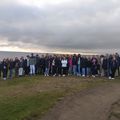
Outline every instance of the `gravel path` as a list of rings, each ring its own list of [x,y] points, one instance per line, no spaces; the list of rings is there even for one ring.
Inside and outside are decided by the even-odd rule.
[[[120,98],[120,84],[114,83],[109,83],[111,84],[101,86],[96,88],[91,89],[84,91],[82,91],[71,96],[68,96],[66,97],[61,101],[52,109],[40,120],[108,120],[108,116],[110,115],[110,111],[112,104],[119,100]]]

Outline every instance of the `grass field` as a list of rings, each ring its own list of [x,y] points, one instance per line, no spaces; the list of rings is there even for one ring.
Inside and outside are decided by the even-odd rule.
[[[16,78],[12,80],[8,80],[6,81],[0,80],[0,120],[35,120],[40,119],[42,115],[43,115],[59,101],[63,99],[63,97],[69,95],[73,94],[78,91],[82,90],[87,89],[105,84],[109,84],[119,82],[120,84],[120,82],[119,78],[115,80],[106,80],[106,78],[97,78],[99,79],[94,78],[90,78],[70,77],[49,77],[37,76],[33,76],[35,77],[30,77]]]

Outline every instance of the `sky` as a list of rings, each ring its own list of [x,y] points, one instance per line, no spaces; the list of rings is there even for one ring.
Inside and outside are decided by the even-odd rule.
[[[70,53],[79,52],[120,52],[120,0],[1,0],[0,3],[0,51],[15,51],[38,52],[61,52],[65,53],[70,52]]]

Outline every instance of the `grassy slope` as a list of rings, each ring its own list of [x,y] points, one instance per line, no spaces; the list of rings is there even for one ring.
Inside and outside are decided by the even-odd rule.
[[[86,89],[97,86],[97,85],[101,85],[105,83],[107,84],[114,83],[114,82],[105,80],[106,79],[99,79],[97,80],[92,78],[88,78],[68,77],[64,77],[66,78],[60,77],[48,77],[37,76],[33,77],[29,77],[19,78],[12,80],[4,81],[0,81],[0,120],[35,120],[41,117],[49,108],[53,107],[53,106],[57,101],[61,100],[61,98],[65,96],[81,90]],[[119,80],[115,80],[115,81],[120,83]]]

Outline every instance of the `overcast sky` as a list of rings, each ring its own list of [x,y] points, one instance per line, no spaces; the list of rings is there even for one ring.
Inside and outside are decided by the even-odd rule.
[[[0,3],[0,50],[8,50],[25,51],[48,52],[63,51],[63,52],[86,51],[101,51],[101,49],[106,52],[108,50],[116,50],[120,51],[120,0],[1,0]]]

